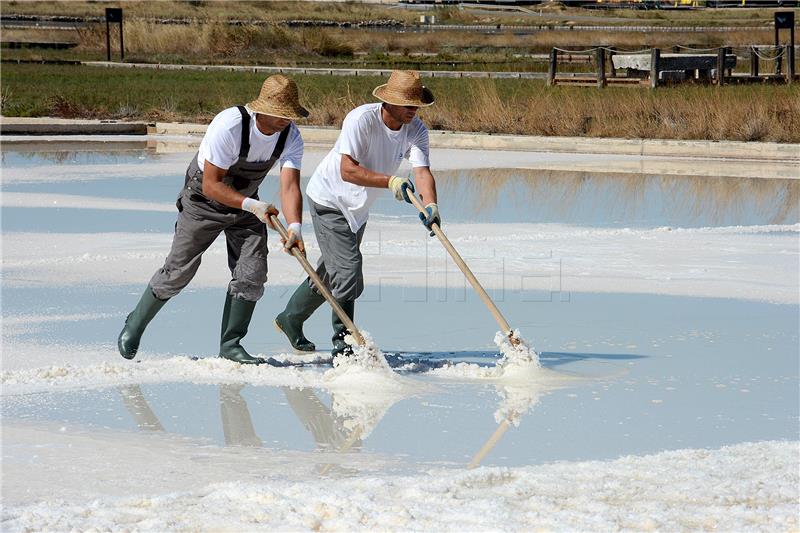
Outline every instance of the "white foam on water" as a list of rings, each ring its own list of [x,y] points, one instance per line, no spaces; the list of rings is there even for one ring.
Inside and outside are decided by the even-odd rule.
[[[512,330],[511,337],[498,330],[495,336],[494,341],[503,356],[497,366],[501,368],[505,374],[508,372],[512,373],[541,367],[539,355],[521,335],[519,329]]]
[[[233,383],[238,382],[263,385],[305,387],[321,385],[320,373],[313,369],[300,370],[294,367],[272,367],[268,365],[243,365],[215,356],[194,359],[184,356],[177,356],[127,361],[116,355],[115,360],[86,365],[67,363],[12,370],[3,370],[0,374],[1,396],[8,396],[58,390],[70,390],[88,388],[98,388],[128,384],[172,382],[211,383]],[[287,357],[278,355],[281,360]],[[109,354],[113,353],[109,347]]]
[[[323,386],[332,392],[332,409],[345,420],[344,424],[347,429],[357,432],[364,439],[373,429],[391,406],[398,401],[414,393],[423,391],[427,386],[399,375],[391,369],[382,353],[368,332],[361,330],[364,345],[358,345],[353,335],[347,335],[344,340],[353,347],[353,354],[348,356],[339,355],[333,359],[333,368],[323,374]]]
[[[497,391],[501,399],[498,409],[494,413],[495,422],[500,423],[505,420],[518,427],[523,416],[533,407],[538,404],[542,396],[548,391],[538,387],[512,386],[498,386]]]
[[[327,371],[323,377],[328,387],[340,387],[345,386],[359,388],[363,388],[366,380],[369,384],[369,388],[373,388],[373,384],[377,382],[384,382],[390,386],[397,383],[397,377],[388,364],[384,356],[368,332],[360,331],[365,343],[361,345],[357,344],[356,339],[350,334],[346,335],[344,340],[353,348],[353,353],[349,355],[339,355],[333,359],[333,368]]]
[[[509,337],[501,331],[496,332],[494,340],[502,355],[494,366],[484,366],[472,363],[462,363],[451,364],[432,370],[432,374],[442,377],[471,380],[486,380],[509,383],[514,382],[526,383],[541,378],[542,368],[538,353],[522,338],[517,328],[511,333],[518,342],[514,344]]]

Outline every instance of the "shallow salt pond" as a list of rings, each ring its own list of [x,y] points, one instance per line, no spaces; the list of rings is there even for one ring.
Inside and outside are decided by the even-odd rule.
[[[325,384],[326,366],[259,370],[259,379],[203,371],[202,362],[215,354],[226,275],[222,266],[211,281],[199,281],[168,304],[147,331],[138,360],[127,363],[116,353],[115,340],[125,316],[167,251],[175,213],[170,209],[191,153],[158,155],[150,152],[28,152],[3,149],[2,222],[6,265],[3,270],[3,384],[2,403],[5,493],[9,483],[25,484],[25,472],[47,469],[45,458],[67,436],[87,435],[99,443],[137,443],[144,435],[158,453],[176,439],[201,462],[226,466],[231,450],[241,457],[280,457],[287,465],[313,464],[322,475],[355,475],[367,471],[414,473],[434,465],[461,468],[473,464],[515,466],[639,455],[681,448],[711,448],[743,442],[798,439],[798,331],[797,274],[762,281],[782,298],[753,296],[752,284],[739,297],[739,274],[753,266],[732,239],[725,264],[685,268],[687,249],[671,248],[657,262],[672,275],[654,274],[639,262],[640,247],[674,229],[788,226],[753,237],[776,257],[796,262],[799,182],[786,175],[786,167],[776,164],[773,178],[746,178],[737,163],[698,163],[697,174],[676,174],[631,173],[631,164],[642,158],[530,153],[530,159],[505,168],[512,156],[434,150],[446,168],[436,173],[445,231],[453,224],[479,279],[494,279],[489,291],[508,320],[539,352],[543,368],[523,384],[486,379],[484,370],[498,362],[493,318],[451,265],[446,282],[371,283],[357,305],[356,321],[386,353],[422,363],[420,368],[397,372],[407,386],[391,394],[350,392]],[[559,243],[518,251],[539,258],[514,266],[515,285],[496,273],[517,263],[500,245],[506,235],[564,229],[633,236],[618,263],[645,280],[661,276],[653,293],[632,289],[623,273],[607,275],[595,290],[571,290],[570,255],[558,255]],[[271,325],[302,274],[272,246],[270,284],[258,306],[245,344],[251,352],[278,357],[288,349]],[[403,241],[397,233],[419,225],[409,207],[388,198],[377,202],[368,231],[387,234],[365,251],[367,267],[388,251],[415,256],[413,245],[424,233]],[[108,243],[107,251],[73,255],[36,247],[50,234]],[[689,285],[673,294],[673,284],[702,280],[707,266],[722,269],[725,295],[713,298]],[[323,351],[329,348],[330,312],[324,307],[307,323],[306,332]],[[147,240],[130,255],[116,244],[116,234],[163,237],[155,247]],[[438,245],[431,239],[425,249],[428,270],[443,264]],[[60,459],[89,462],[92,447],[60,451]],[[303,182],[325,152],[308,146]],[[60,276],[65,264],[77,264],[84,276],[79,281]],[[8,248],[20,234],[30,234],[30,251]],[[262,199],[276,196],[275,179],[263,186]],[[706,251],[706,233],[697,233],[697,253]],[[546,281],[526,289],[525,276]],[[401,261],[394,268],[414,270]],[[241,464],[231,471],[245,476]]]

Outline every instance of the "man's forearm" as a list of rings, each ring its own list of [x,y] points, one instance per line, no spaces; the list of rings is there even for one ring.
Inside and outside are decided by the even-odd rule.
[[[245,198],[242,194],[223,182],[227,169],[223,169],[212,164],[206,161],[204,165],[202,189],[203,195],[210,199],[223,204],[229,207],[237,208],[241,208],[242,203]]]
[[[389,183],[390,176],[376,172],[362,166],[345,153],[342,157],[340,170],[341,170],[342,179],[347,182],[362,186],[380,188],[387,188]]]
[[[223,204],[229,207],[237,208],[241,208],[242,203],[245,198],[242,194],[223,182],[212,182],[206,183],[204,179],[203,188],[203,194],[210,199]]]
[[[281,184],[280,193],[281,205],[287,224],[298,223],[302,222],[302,208],[303,202],[299,182],[300,175],[298,170],[284,168],[281,172]]]
[[[437,197],[435,181],[431,172],[427,169],[415,169],[415,183],[416,189],[424,205],[431,203],[437,203]]]
[[[362,186],[380,188],[387,188],[390,176],[372,171],[371,170],[357,165],[355,168],[343,173],[343,177],[344,181]]]

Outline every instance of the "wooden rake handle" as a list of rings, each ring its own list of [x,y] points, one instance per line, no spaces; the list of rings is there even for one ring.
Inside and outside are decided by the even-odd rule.
[[[364,346],[365,342],[362,335],[353,322],[333,297],[303,253],[296,247],[292,247],[291,252],[298,261],[314,283],[316,287],[332,307],[334,311],[354,337],[358,345]],[[275,215],[271,215],[270,220],[283,239],[288,241],[289,235],[286,229]]]
[[[492,435],[475,455],[466,468],[472,469],[477,467],[483,459],[495,446],[509,427],[510,424],[508,420],[503,420]]]
[[[504,334],[514,341],[513,331],[497,307],[477,279],[471,270],[438,225],[439,224],[433,223],[431,229],[468,280],[478,295],[487,307],[499,325]],[[424,215],[427,216],[427,212],[415,194],[412,193],[408,194],[412,204]]]

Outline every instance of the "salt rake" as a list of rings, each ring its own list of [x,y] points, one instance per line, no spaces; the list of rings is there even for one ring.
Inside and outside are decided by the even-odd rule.
[[[296,247],[292,247],[291,252],[298,261],[314,283],[316,287],[332,307],[334,311],[353,336],[358,345],[364,347],[366,344],[364,338],[353,322],[333,297],[303,253]],[[270,220],[283,239],[288,240],[289,237],[286,229],[275,215],[271,215]]]
[[[518,346],[521,341],[514,334],[512,329],[499,310],[477,279],[471,270],[438,225],[434,222],[431,226],[431,230],[438,238],[444,247],[470,283],[475,291],[487,307],[499,325],[502,331],[508,338],[512,345]],[[411,202],[419,211],[423,215],[427,216],[427,212],[415,194],[407,194]]]

